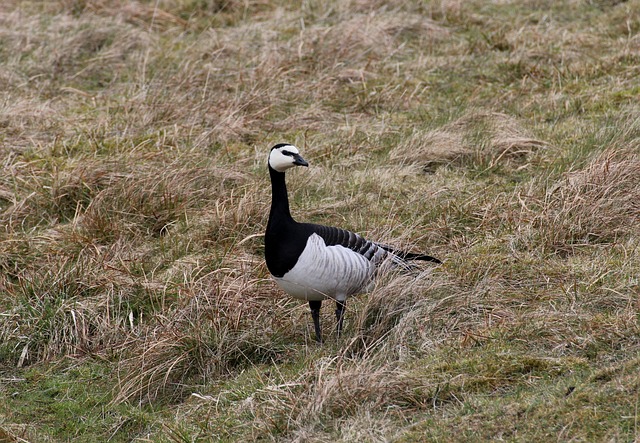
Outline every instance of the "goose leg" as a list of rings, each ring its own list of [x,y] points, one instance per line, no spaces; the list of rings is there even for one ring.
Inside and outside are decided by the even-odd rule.
[[[337,336],[340,337],[342,330],[344,314],[345,307],[346,301],[344,301],[336,300],[336,311],[335,311],[337,322]]]
[[[319,343],[322,343],[321,331],[320,322],[320,316],[321,300],[313,300],[308,302],[311,310],[311,314],[314,324],[316,341]]]

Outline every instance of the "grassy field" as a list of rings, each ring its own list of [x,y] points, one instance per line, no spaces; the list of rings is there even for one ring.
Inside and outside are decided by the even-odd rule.
[[[640,440],[640,0],[409,1],[119,0],[4,0],[0,10],[0,442],[140,442],[249,441],[346,442],[583,441],[631,442]],[[307,305],[287,298],[271,281],[263,260],[263,234],[271,198],[265,159],[270,146],[283,140],[297,145],[311,166],[288,174],[292,212],[297,219],[341,226],[386,243],[432,254],[445,262],[408,276],[386,275],[372,293],[349,300],[343,337],[332,335],[333,309],[322,310],[327,343],[316,346]]]

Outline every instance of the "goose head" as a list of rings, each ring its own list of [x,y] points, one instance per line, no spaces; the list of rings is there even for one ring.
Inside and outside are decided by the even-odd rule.
[[[268,162],[269,167],[278,172],[282,173],[295,166],[308,166],[308,163],[300,156],[298,148],[290,144],[281,143],[273,146],[270,152]]]

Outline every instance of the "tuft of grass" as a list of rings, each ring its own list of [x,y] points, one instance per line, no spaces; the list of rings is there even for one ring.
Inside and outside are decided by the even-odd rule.
[[[432,171],[436,165],[456,163],[461,164],[480,165],[492,170],[496,165],[520,158],[526,158],[536,150],[546,147],[546,143],[533,137],[516,119],[508,115],[483,111],[473,111],[437,129],[415,131],[392,151],[391,158],[406,164],[416,164]]]
[[[230,375],[243,368],[262,363],[275,363],[289,348],[286,333],[276,313],[285,311],[282,303],[275,304],[259,291],[255,291],[256,281],[231,273],[226,275],[215,271],[202,277],[182,290],[180,296],[185,299],[184,304],[174,311],[163,314],[164,319],[155,327],[146,329],[145,333],[129,344],[139,351],[132,355],[125,351],[118,368],[119,382],[115,390],[114,403],[130,400],[136,400],[141,403],[153,401],[159,397],[174,400],[189,394],[188,387],[194,383],[200,384],[209,380]]]
[[[585,168],[567,173],[562,180],[553,185],[546,193],[544,202],[529,209],[538,213],[531,220],[532,225],[528,232],[542,237],[537,243],[541,243],[553,250],[568,252],[579,246],[614,244],[621,242],[630,235],[637,235],[640,218],[640,208],[637,203],[640,191],[636,178],[640,170],[640,161],[635,147],[608,149],[592,160]]]

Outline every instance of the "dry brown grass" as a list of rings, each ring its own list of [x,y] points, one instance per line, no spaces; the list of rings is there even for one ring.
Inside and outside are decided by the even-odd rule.
[[[416,130],[392,151],[391,158],[400,161],[405,164],[417,164],[427,168],[432,169],[439,164],[463,163],[472,161],[487,163],[489,168],[527,156],[539,149],[546,147],[546,143],[533,137],[516,118],[501,113],[481,111],[473,111],[439,128],[431,130]]]
[[[365,359],[375,360],[375,356],[386,361],[401,360],[408,355],[425,354],[452,333],[450,318],[451,312],[459,310],[468,301],[459,288],[454,288],[450,280],[442,275],[434,275],[432,270],[416,270],[414,275],[406,276],[392,275],[382,279],[377,287],[358,308],[352,321],[354,332],[348,343],[344,345],[342,352],[352,357],[358,356]]]
[[[223,269],[202,277],[179,290],[180,305],[177,309],[164,312],[156,325],[148,328],[125,346],[138,350],[133,355],[126,351],[118,369],[120,381],[115,388],[114,403],[130,400],[143,402],[154,401],[160,393],[165,398],[179,398],[189,393],[194,381],[201,383],[227,376],[242,368],[263,362],[276,362],[280,353],[288,346],[284,343],[277,343],[274,339],[283,332],[283,319],[287,314],[282,301],[276,302],[265,291],[266,287],[236,271],[229,272]]]
[[[0,5],[0,336],[0,434],[32,441],[101,440],[355,441],[604,440],[637,440],[637,403],[638,303],[639,175],[637,101],[638,1],[618,2],[372,2],[163,0],[157,1],[83,0],[32,2],[9,0]],[[264,159],[269,145],[283,141],[297,143],[312,166],[288,175],[292,210],[297,219],[351,228],[373,239],[440,257],[445,265],[383,278],[371,294],[349,300],[344,337],[314,345],[307,305],[287,299],[268,278],[261,239],[271,200]],[[328,332],[336,322],[329,305],[321,313]]]
[[[585,169],[568,174],[565,180],[557,190],[552,190],[550,195],[551,205],[555,210],[550,225],[554,226],[552,244],[573,244],[606,243],[615,242],[626,235],[639,233],[640,211],[640,184],[637,179],[640,173],[640,157],[635,148],[623,153],[617,150],[608,151],[594,159]],[[557,191],[559,196],[553,196]]]
[[[639,233],[640,209],[638,203],[640,196],[640,188],[637,178],[640,171],[640,159],[635,146],[611,148],[598,155],[583,169],[569,172],[558,182],[549,188],[543,201],[531,201],[521,200],[523,205],[522,223],[520,227],[525,236],[535,236],[537,245],[543,244],[555,252],[570,252],[581,246],[598,245],[608,245],[622,243],[630,236],[636,237]]]

